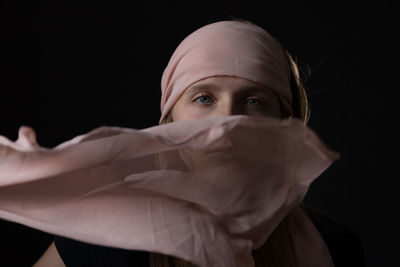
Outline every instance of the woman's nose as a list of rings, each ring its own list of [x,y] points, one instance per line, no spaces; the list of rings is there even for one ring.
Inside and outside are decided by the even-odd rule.
[[[224,116],[237,115],[241,114],[240,108],[233,102],[231,101],[228,101],[221,103],[216,111],[216,115]]]

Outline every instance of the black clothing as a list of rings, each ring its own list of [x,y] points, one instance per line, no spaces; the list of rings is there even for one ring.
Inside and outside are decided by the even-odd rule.
[[[53,240],[53,235],[13,222],[0,219],[0,267],[31,267],[42,255],[49,246]]]
[[[101,246],[93,245],[58,236],[54,236],[54,241],[57,249],[62,259],[67,267],[100,267],[104,266],[123,267],[149,267],[148,252],[142,251],[134,251],[112,248]],[[302,206],[311,220],[319,231],[329,250],[336,267],[344,267],[348,266],[355,267],[360,267],[365,266],[362,244],[358,235],[351,227],[339,222],[308,206],[302,205]]]
[[[345,224],[335,220],[309,206],[302,205],[305,211],[318,230],[327,246],[336,267],[344,267],[346,266],[361,267],[365,266],[365,262],[363,246],[360,238],[353,228]]]
[[[96,245],[89,244],[58,236],[54,236],[54,241],[60,256],[67,267],[110,267],[148,267],[149,265],[148,252],[142,251],[127,250]]]

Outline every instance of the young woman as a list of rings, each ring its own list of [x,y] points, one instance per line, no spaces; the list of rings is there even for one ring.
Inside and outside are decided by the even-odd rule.
[[[114,247],[125,247],[121,238],[113,244],[112,236],[105,234],[109,241],[82,242],[74,240],[75,235],[85,241],[84,233],[77,231],[69,236],[65,227],[46,230],[57,234],[52,244],[35,266],[258,266],[363,266],[361,245],[353,230],[300,203],[309,183],[335,159],[336,155],[325,148],[306,128],[309,112],[307,97],[301,82],[296,64],[275,38],[256,25],[243,21],[221,21],[204,26],[184,39],[175,51],[163,74],[160,127],[148,130],[153,134],[167,132],[166,136],[178,136],[174,145],[191,144],[189,151],[186,146],[175,154],[160,152],[157,157],[160,170],[169,170],[161,175],[157,172],[143,178],[135,178],[134,189],[164,188],[158,192],[191,203],[181,207],[170,198],[168,203],[175,203],[162,210],[163,216],[153,222],[149,231],[144,224],[138,228],[145,233],[152,232],[152,239],[137,243],[135,250]],[[88,140],[97,139],[96,135],[114,136],[113,129],[106,129],[108,133],[100,132],[83,137]],[[182,222],[179,216],[189,213],[193,222]],[[157,228],[159,221],[167,221],[170,216],[174,224],[164,223],[163,227]],[[210,186],[217,191],[220,196],[208,193]],[[181,175],[170,170],[184,170],[184,180]],[[176,191],[177,185],[188,189]],[[179,230],[174,229],[176,222],[180,225]],[[190,234],[182,233],[186,226]],[[78,218],[86,223],[84,215]],[[167,176],[171,183],[164,184]],[[157,177],[162,180],[151,183]],[[153,218],[158,212],[150,212]],[[110,224],[108,228],[119,227]],[[149,245],[156,249],[146,249]]]

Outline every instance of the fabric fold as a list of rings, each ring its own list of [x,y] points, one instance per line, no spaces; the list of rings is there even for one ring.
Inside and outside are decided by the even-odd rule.
[[[242,115],[175,122],[140,130],[104,126],[74,138],[53,148],[44,148],[37,145],[33,130],[27,127],[21,128],[19,139],[15,142],[0,136],[0,218],[20,223],[47,232],[94,244],[128,249],[152,251],[175,256],[193,262],[199,266],[216,267],[245,267],[254,266],[251,252],[262,245],[285,216],[302,202],[311,182],[321,174],[339,155],[328,149],[312,130],[297,119],[282,120],[243,116]],[[333,266],[322,238],[305,214],[298,213],[298,224],[291,226],[295,240],[310,246],[311,250],[298,247],[299,256],[316,250],[322,252],[312,257],[323,266]]]

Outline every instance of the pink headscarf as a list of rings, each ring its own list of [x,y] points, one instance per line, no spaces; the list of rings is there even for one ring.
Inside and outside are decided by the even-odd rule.
[[[229,76],[242,78],[259,83],[270,89],[277,94],[287,111],[291,111],[292,96],[290,86],[290,68],[283,50],[278,41],[263,29],[255,25],[236,21],[221,21],[204,26],[191,34],[182,41],[173,54],[163,74],[161,84],[162,93],[160,122],[164,119],[186,89],[194,83],[205,78],[215,76]]]

